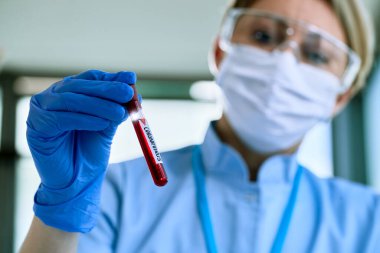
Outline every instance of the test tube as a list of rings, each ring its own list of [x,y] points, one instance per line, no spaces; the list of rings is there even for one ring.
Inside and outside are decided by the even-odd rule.
[[[154,182],[158,186],[164,186],[168,182],[166,173],[164,168],[162,159],[155,142],[151,131],[147,121],[142,111],[141,105],[138,99],[138,95],[137,90],[134,84],[131,85],[134,91],[134,95],[130,102],[126,103],[125,106],[128,112],[135,130],[146,161],[152,177]]]

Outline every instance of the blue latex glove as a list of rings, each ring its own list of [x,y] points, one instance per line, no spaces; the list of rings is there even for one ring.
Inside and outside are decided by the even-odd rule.
[[[136,83],[136,75],[132,72],[121,72],[114,74],[91,70],[75,76],[68,77],[54,84],[46,90],[32,97],[30,103],[30,110],[27,122],[27,140],[36,166],[41,179],[41,183],[34,199],[34,212],[45,224],[69,232],[88,232],[94,227],[99,208],[100,194],[100,189],[108,164],[112,140],[118,125],[127,118],[127,112],[121,104],[130,101],[133,95],[133,90],[128,84]]]

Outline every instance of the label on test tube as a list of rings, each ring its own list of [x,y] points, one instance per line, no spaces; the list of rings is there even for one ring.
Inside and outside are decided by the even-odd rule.
[[[139,120],[139,123],[147,140],[148,140],[148,143],[151,149],[154,153],[153,156],[157,164],[158,163],[163,163],[161,156],[158,150],[156,145],[152,134],[148,124],[143,122],[143,120]]]

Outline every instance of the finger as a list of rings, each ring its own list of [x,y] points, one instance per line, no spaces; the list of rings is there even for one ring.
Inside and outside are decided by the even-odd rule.
[[[40,138],[42,133],[44,138],[49,138],[54,137],[66,131],[76,130],[97,131],[101,131],[107,128],[111,123],[110,121],[100,118],[94,116],[88,115],[72,112],[68,112],[46,111],[41,108],[31,104],[30,111],[27,122],[28,128],[28,135],[32,137],[34,136]]]
[[[108,128],[111,123],[110,121],[104,119],[89,115],[85,115],[80,113],[66,112],[55,112],[56,114],[56,118],[59,119],[58,124],[58,128],[62,131],[80,130],[95,131],[101,131],[107,128]]]
[[[32,102],[39,106],[43,109],[49,111],[60,111],[73,112],[90,115],[108,120],[117,122],[121,122],[125,116],[126,110],[122,105],[106,100],[94,97],[92,97],[80,94],[66,92],[58,94],[52,93],[44,94],[44,96],[32,96]]]
[[[91,80],[112,81],[116,81],[125,83],[130,84],[135,84],[136,82],[136,74],[133,72],[123,71],[115,73],[110,73],[97,70],[89,70],[76,75],[70,77],[68,78],[78,79]]]
[[[131,100],[133,96],[134,92],[132,88],[128,84],[120,82],[114,81],[101,81],[91,80],[93,81],[68,78],[65,78],[64,80],[58,83],[52,88],[52,92],[59,93],[71,92],[74,93],[101,98],[117,102],[118,103],[125,103]]]

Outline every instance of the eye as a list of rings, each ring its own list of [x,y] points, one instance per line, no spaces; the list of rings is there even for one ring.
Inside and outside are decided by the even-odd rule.
[[[305,40],[302,46],[303,56],[306,60],[312,64],[317,65],[329,65],[331,62],[331,58],[335,58],[333,56],[334,53],[334,49],[330,47],[328,42],[327,44],[320,34],[314,33],[309,33],[305,38]]]
[[[263,45],[270,44],[274,43],[274,36],[273,36],[268,32],[264,30],[261,30],[257,29],[259,30],[254,30],[251,34],[251,40],[253,40],[255,42]]]
[[[315,65],[328,65],[329,63],[329,57],[325,54],[321,52],[317,51],[313,51],[307,50],[304,53],[304,58],[305,56],[306,60]]]

